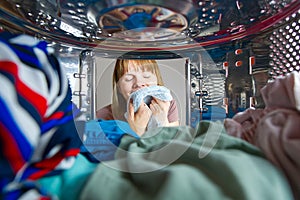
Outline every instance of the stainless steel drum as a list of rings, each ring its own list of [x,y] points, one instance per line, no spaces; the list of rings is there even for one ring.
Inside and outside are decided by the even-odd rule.
[[[94,113],[97,106],[97,71],[104,72],[103,65],[98,65],[102,60],[120,57],[136,59],[141,59],[145,58],[163,60],[182,59],[181,73],[185,90],[183,106],[181,106],[185,116],[185,123],[194,126],[202,119],[215,120],[231,117],[236,113],[250,107],[265,107],[259,91],[269,80],[287,73],[300,70],[300,0],[176,0],[164,1],[142,0],[102,0],[1,0],[0,5],[0,28],[12,32],[29,34],[48,41],[50,46],[54,48],[60,60],[66,67],[66,72],[73,84],[74,101],[87,113],[87,118],[94,118]]]

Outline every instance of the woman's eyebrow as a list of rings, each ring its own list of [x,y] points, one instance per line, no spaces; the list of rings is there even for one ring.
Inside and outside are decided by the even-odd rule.
[[[143,71],[143,73],[149,73],[154,74],[152,71]]]
[[[125,73],[124,76],[129,75],[129,76],[133,76],[135,74],[129,73]]]

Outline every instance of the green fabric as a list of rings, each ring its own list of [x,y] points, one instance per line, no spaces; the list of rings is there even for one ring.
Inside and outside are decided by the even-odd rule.
[[[56,197],[61,200],[76,200],[79,196],[82,189],[87,179],[92,173],[98,164],[89,162],[83,155],[79,154],[73,166],[69,169],[65,171],[58,175],[43,178],[38,181],[42,188],[48,192],[51,196]]]
[[[257,148],[239,139],[226,135],[222,122],[202,122],[195,130],[186,126],[174,127],[166,127],[157,129],[147,132],[145,136],[139,140],[129,136],[124,136],[121,141],[120,146],[116,154],[117,160],[102,163],[98,166],[93,174],[89,179],[82,191],[80,198],[84,200],[93,199],[115,200],[118,199],[126,200],[133,199],[141,200],[146,199],[177,200],[208,199],[210,200],[223,199],[253,200],[260,199],[281,199],[286,200],[293,199],[289,186],[285,178],[280,171],[275,168],[263,155]]]

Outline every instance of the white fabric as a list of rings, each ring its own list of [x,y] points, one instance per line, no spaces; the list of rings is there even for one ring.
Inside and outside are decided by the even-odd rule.
[[[166,101],[170,101],[174,99],[173,98],[169,89],[163,86],[151,86],[143,88],[142,88],[132,93],[129,98],[127,104],[127,108],[128,108],[130,100],[132,99],[133,101],[134,112],[136,112],[141,105],[143,101],[148,105],[150,104],[152,98],[150,97],[154,97],[160,100]],[[159,121],[154,118],[156,117],[152,116],[151,117],[147,126],[148,130],[150,128],[159,127],[160,125]],[[125,114],[125,118],[127,118],[127,111]]]

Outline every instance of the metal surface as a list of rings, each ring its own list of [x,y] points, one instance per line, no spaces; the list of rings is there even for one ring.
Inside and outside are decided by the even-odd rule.
[[[85,70],[90,69],[89,63],[93,63],[93,57],[83,58],[84,53],[91,52],[94,57],[113,58],[120,57],[138,59],[148,58],[153,59],[161,59],[186,58],[188,63],[184,66],[188,74],[183,75],[187,82],[187,118],[188,124],[195,124],[202,119],[213,119],[212,115],[206,117],[206,113],[212,114],[211,108],[218,108],[218,112],[225,113],[225,117],[231,117],[236,113],[250,107],[263,108],[264,104],[259,91],[269,80],[293,71],[300,71],[300,0],[294,0],[173,0],[165,1],[143,0],[52,0],[1,0],[0,5],[0,25],[1,29],[19,33],[26,33],[48,41],[50,46],[54,47],[66,69],[73,86],[75,81],[73,74],[77,71],[80,76],[88,77],[89,73],[80,71],[83,64]],[[87,83],[87,89],[83,89],[88,94],[86,99],[81,99],[81,91],[75,91],[74,96],[78,95],[85,107],[92,110],[90,114],[94,112],[91,100],[93,83]]]
[[[35,0],[3,0],[0,4],[1,23],[5,26],[31,33],[35,35],[55,42],[84,48],[97,47],[101,49],[126,50],[139,48],[152,50],[175,50],[179,49],[186,50],[200,46],[208,46],[242,39],[246,37],[253,36],[272,27],[278,22],[298,10],[300,6],[300,2],[295,0],[260,0],[256,1],[244,0],[237,1],[233,0],[226,1],[216,0],[200,0],[196,1],[188,0],[157,1],[147,0],[132,1],[128,0],[119,1],[81,0]]]

